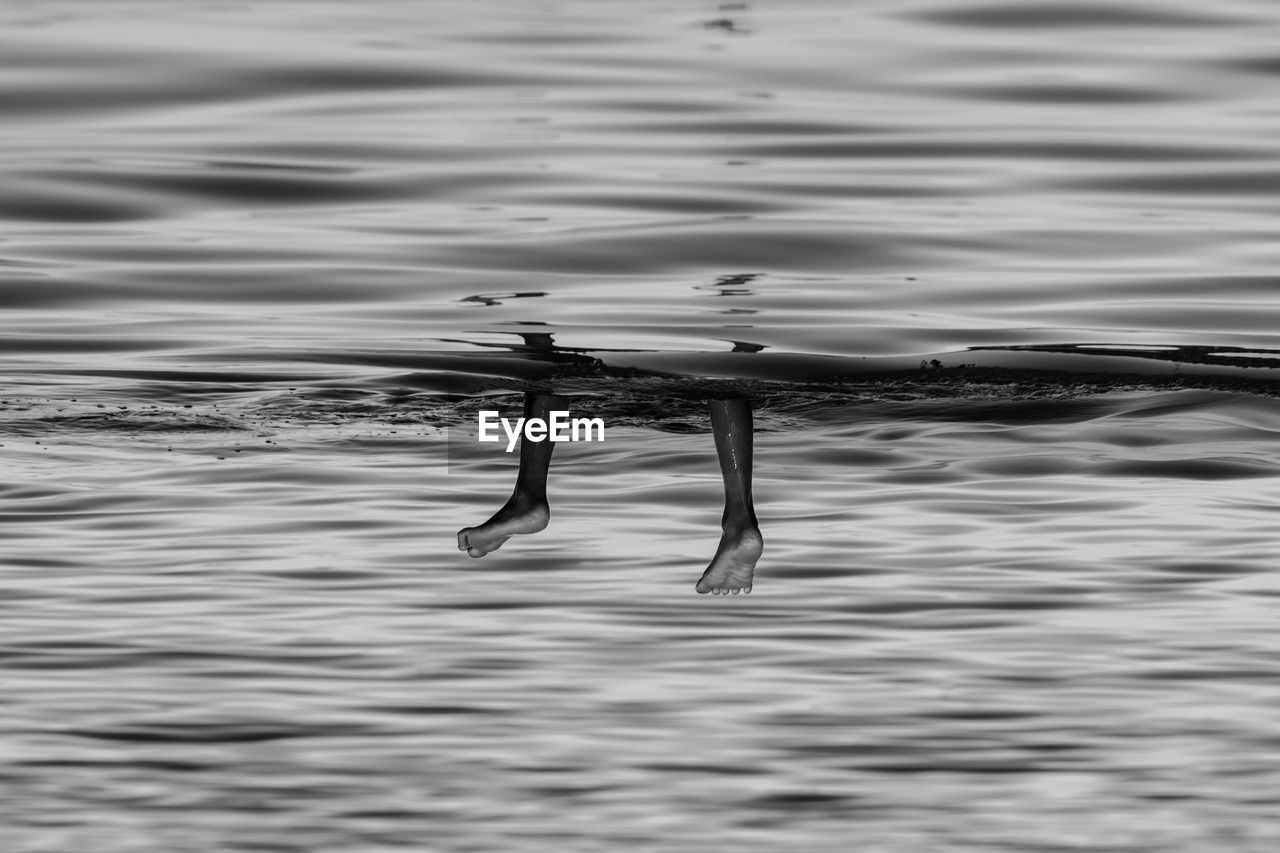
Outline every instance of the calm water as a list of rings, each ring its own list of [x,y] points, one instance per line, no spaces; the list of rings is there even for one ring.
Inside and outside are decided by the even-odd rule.
[[[1280,8],[1273,3],[825,2],[289,3],[13,2],[0,6],[0,769],[0,845],[9,852],[474,850],[1273,851],[1280,840],[1280,646],[1274,557],[1280,544],[1280,240]],[[475,562],[454,551],[454,531],[485,518],[510,491],[515,457],[473,439],[478,408],[516,409],[529,386],[559,388],[609,424],[606,443],[556,449],[550,529]],[[756,399],[756,499],[767,544],[751,597],[697,597],[691,587],[715,548],[722,493],[702,399],[729,390]]]

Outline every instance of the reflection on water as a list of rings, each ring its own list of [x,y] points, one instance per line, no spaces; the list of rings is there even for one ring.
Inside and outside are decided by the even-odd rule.
[[[6,242],[0,245],[0,293],[26,346],[48,345],[31,366],[77,368],[113,341],[113,367],[140,362],[237,364],[249,347],[260,368],[288,372],[297,353],[394,349],[469,351],[458,330],[495,333],[511,322],[543,322],[564,347],[700,351],[741,339],[770,353],[841,357],[913,357],[967,348],[1095,342],[1274,349],[1275,88],[1271,4],[1234,0],[1220,11],[1034,3],[751,4],[741,9],[570,3],[551,10],[504,2],[500,14],[477,15],[464,4],[434,3],[432,12],[378,2],[359,15],[335,3],[149,11],[146,40],[124,25],[126,3],[57,3],[57,12],[5,9],[0,89],[8,130],[0,144]]]

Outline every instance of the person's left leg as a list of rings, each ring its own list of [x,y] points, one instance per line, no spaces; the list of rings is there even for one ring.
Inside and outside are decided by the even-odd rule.
[[[722,519],[722,537],[712,561],[695,586],[698,593],[728,594],[751,593],[755,566],[763,553],[763,541],[754,511],[751,482],[753,462],[753,428],[751,407],[748,400],[712,400],[710,410],[715,443],[725,491],[725,507]]]
[[[535,533],[544,529],[549,523],[550,513],[546,492],[550,459],[555,445],[550,439],[536,442],[521,438],[519,469],[513,493],[504,506],[481,525],[461,529],[457,535],[458,549],[474,557],[480,557],[499,548],[511,535]],[[526,421],[535,417],[550,423],[552,409],[559,411],[568,409],[565,399],[557,396],[526,393],[524,415]]]

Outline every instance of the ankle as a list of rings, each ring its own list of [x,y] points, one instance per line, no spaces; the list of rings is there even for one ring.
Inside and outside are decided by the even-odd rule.
[[[519,511],[531,511],[549,506],[545,493],[541,494],[526,492],[514,492],[507,502],[507,506],[512,509]]]
[[[512,501],[518,501],[524,503],[544,503],[548,500],[545,486],[540,488],[526,486],[522,484],[518,484],[513,490],[511,497]]]
[[[722,518],[722,530],[725,535],[737,538],[750,534],[759,535],[759,525],[754,513]]]

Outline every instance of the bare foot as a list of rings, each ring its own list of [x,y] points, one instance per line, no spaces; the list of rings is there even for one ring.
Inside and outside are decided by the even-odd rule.
[[[701,593],[726,594],[751,593],[755,566],[763,552],[763,539],[757,527],[744,528],[724,531],[713,560],[696,585],[696,592]]]
[[[512,499],[488,520],[479,526],[464,528],[457,533],[458,550],[467,552],[474,559],[498,549],[511,535],[536,533],[547,527],[550,517],[549,506],[545,501],[537,502]]]

